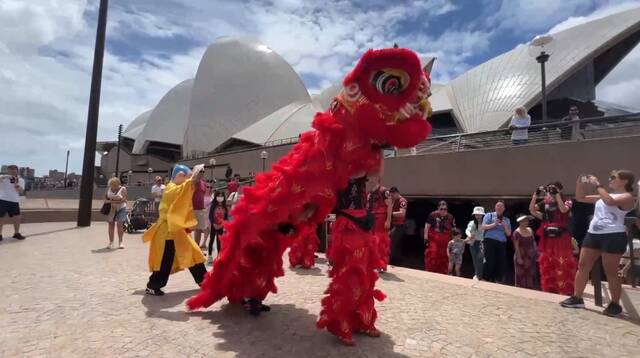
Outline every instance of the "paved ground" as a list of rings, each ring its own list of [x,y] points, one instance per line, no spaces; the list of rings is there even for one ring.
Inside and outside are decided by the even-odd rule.
[[[378,327],[385,333],[378,339],[357,336],[357,347],[343,347],[327,332],[316,330],[314,326],[322,293],[328,282],[323,272],[327,267],[309,271],[288,271],[286,276],[278,281],[280,292],[267,298],[273,312],[258,318],[249,317],[237,307],[221,303],[204,312],[186,313],[182,302],[195,292],[195,285],[187,272],[172,275],[164,297],[143,296],[142,291],[148,275],[146,271],[146,247],[140,242],[140,235],[127,235],[126,250],[103,250],[106,243],[106,225],[100,222],[88,229],[76,229],[69,223],[27,224],[23,233],[32,235],[24,242],[5,240],[0,246],[0,357],[38,356],[71,357],[151,356],[156,357],[209,356],[224,357],[393,357],[441,356],[446,357],[637,357],[640,350],[640,326],[625,320],[608,318],[594,311],[561,309],[554,301],[559,297],[465,280],[442,280],[442,276],[404,269],[391,270],[378,285],[390,296],[380,305]]]

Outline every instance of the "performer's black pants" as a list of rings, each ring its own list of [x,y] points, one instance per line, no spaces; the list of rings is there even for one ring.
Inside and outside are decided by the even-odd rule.
[[[212,254],[213,245],[213,241],[216,240],[216,246],[218,255],[220,254],[221,250],[221,243],[220,238],[223,234],[224,228],[222,227],[219,229],[215,229],[212,225],[210,233],[210,238],[208,248],[208,253],[210,257]]]
[[[149,278],[149,281],[146,287],[153,289],[159,289],[167,285],[175,255],[175,245],[173,240],[166,240],[160,270],[158,271],[154,271]],[[203,280],[206,273],[206,268],[203,262],[189,268],[190,271],[196,283],[200,284]]]
[[[398,265],[402,254],[402,241],[404,237],[405,233],[405,224],[396,224],[392,226],[390,233],[390,258],[389,262],[393,265]]]

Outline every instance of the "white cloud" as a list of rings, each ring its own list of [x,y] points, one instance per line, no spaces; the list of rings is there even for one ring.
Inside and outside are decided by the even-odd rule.
[[[640,5],[640,1],[627,1],[619,3],[615,3],[609,6],[604,6],[585,16],[571,16],[551,28],[547,33],[556,33],[581,24],[627,10],[639,7]]]
[[[513,31],[517,33],[523,33],[544,31],[550,27],[565,19],[573,14],[586,11],[597,3],[602,3],[602,1],[592,0],[503,0],[496,12],[488,18],[488,23],[497,27],[503,30]],[[486,2],[494,2],[490,0]]]
[[[40,47],[51,43],[54,39],[66,36],[71,36],[78,32],[84,25],[83,14],[87,0],[69,0],[65,1],[47,0],[32,0],[28,1],[12,0],[0,0],[0,43],[1,47],[14,53],[32,53]]]

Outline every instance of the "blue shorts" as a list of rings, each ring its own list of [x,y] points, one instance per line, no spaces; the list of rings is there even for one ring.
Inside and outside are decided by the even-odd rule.
[[[116,211],[114,216],[113,217],[110,221],[111,222],[127,222],[128,220],[127,212],[128,214],[127,208],[121,208]]]

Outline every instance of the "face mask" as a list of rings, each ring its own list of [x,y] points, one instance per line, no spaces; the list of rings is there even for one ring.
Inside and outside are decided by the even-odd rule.
[[[224,198],[222,197],[217,197],[216,200],[218,202],[223,202],[224,200]]]

